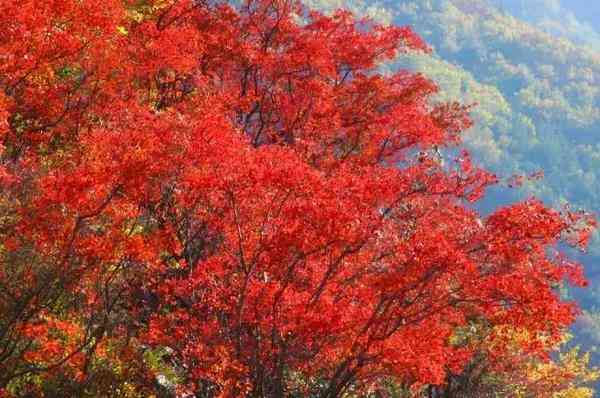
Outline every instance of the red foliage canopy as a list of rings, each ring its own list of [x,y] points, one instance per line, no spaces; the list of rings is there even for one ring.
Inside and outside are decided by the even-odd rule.
[[[91,1],[85,0],[3,0],[0,5],[0,129],[3,145],[1,161],[0,389],[29,373],[53,379],[66,374],[82,384],[100,383],[94,370],[100,359],[137,361],[152,347],[168,347],[173,366],[183,378],[182,386],[202,396],[285,396],[293,394],[337,397],[349,389],[368,388],[389,377],[408,385],[441,384],[448,372],[459,372],[473,353],[449,340],[455,330],[476,321],[523,328],[531,334],[531,350],[544,354],[538,339],[555,339],[576,314],[573,304],[562,302],[553,288],[565,278],[583,284],[579,268],[554,250],[560,241],[582,245],[594,222],[586,214],[553,211],[534,199],[504,208],[484,218],[469,206],[496,177],[473,166],[465,152],[450,166],[440,163],[435,148],[458,143],[460,132],[470,125],[466,107],[456,104],[431,105],[436,86],[423,76],[405,71],[389,74],[378,71],[383,62],[408,51],[428,51],[424,43],[408,28],[378,26],[342,11],[326,17],[286,0],[249,0],[238,6],[204,0]],[[120,376],[148,384],[148,371],[124,367]]]

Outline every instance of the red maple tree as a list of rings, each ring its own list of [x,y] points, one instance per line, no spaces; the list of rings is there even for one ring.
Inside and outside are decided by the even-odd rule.
[[[42,394],[45,387],[73,395],[91,391],[123,391],[123,382],[142,395],[158,388],[145,354],[161,348],[179,381],[177,389],[203,397],[271,397],[294,396],[339,397],[346,393],[367,391],[388,380],[410,386],[443,383],[448,372],[459,372],[471,359],[472,349],[452,343],[453,333],[474,323],[526,330],[530,337],[526,350],[543,357],[547,341],[556,339],[577,313],[573,303],[562,302],[554,288],[564,280],[584,284],[579,268],[555,249],[560,242],[583,246],[595,222],[584,213],[550,210],[534,199],[509,206],[483,218],[471,206],[497,178],[472,165],[465,151],[450,165],[440,162],[436,148],[459,144],[459,134],[470,125],[467,106],[432,102],[437,86],[422,75],[401,71],[391,74],[379,71],[383,62],[408,51],[428,51],[426,45],[408,28],[380,26],[341,11],[326,17],[289,0],[249,0],[239,5],[203,0],[90,1],[86,0],[5,0],[0,3],[0,130],[3,144],[0,179],[0,388],[7,394]],[[501,341],[490,356],[503,354]],[[48,383],[30,382],[34,376]]]

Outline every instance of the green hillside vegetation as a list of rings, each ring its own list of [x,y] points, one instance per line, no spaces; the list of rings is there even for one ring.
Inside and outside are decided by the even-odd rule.
[[[597,50],[600,49],[600,33],[596,30],[600,20],[600,3],[588,0],[490,0],[492,4],[501,10],[522,19],[547,32],[560,37],[565,37],[579,44],[589,45]]]
[[[479,131],[470,135],[479,137],[473,147],[487,166],[502,174],[544,169],[546,180],[532,191],[554,205],[559,205],[566,200],[589,209],[595,208],[599,198],[600,147],[597,143],[600,130],[600,90],[597,85],[600,78],[600,56],[591,50],[576,45],[565,39],[558,39],[492,7],[480,0],[441,0],[427,2],[404,2],[396,11],[394,20],[414,26],[435,49],[439,57],[463,69],[465,73],[435,73],[440,64],[435,59],[423,61],[404,60],[400,62],[442,78],[437,81],[444,91],[460,85],[464,90],[451,89],[451,95],[462,101],[473,101],[479,103],[475,116]],[[469,77],[483,85],[495,87],[502,101],[488,100],[489,90],[468,92]],[[494,152],[498,147],[506,152],[503,160]],[[491,141],[486,145],[481,145],[482,138]],[[504,102],[508,106],[497,106]],[[493,134],[486,133],[489,128]]]

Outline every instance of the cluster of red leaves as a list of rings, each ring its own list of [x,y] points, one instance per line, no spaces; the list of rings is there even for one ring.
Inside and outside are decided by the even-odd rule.
[[[199,0],[162,1],[7,0],[0,3],[0,130],[3,142],[1,165],[0,362],[0,389],[25,374],[51,374],[53,369],[67,370],[83,383],[93,384],[98,357],[106,357],[106,347],[116,347],[128,358],[151,347],[168,347],[171,361],[186,388],[210,396],[282,396],[288,393],[337,397],[349,388],[367,388],[388,377],[413,385],[442,383],[448,371],[459,372],[473,353],[450,343],[452,332],[474,320],[526,329],[533,336],[556,337],[574,319],[575,307],[560,300],[553,288],[567,276],[576,283],[583,283],[578,266],[548,251],[561,241],[584,242],[594,223],[587,215],[556,212],[533,200],[504,208],[484,219],[466,204],[479,198],[496,177],[473,166],[465,152],[452,167],[443,166],[428,150],[458,142],[460,132],[470,125],[466,108],[457,104],[430,104],[437,87],[423,76],[403,71],[387,76],[376,71],[383,61],[407,51],[429,51],[409,28],[381,27],[342,12],[326,17],[286,0],[249,0],[238,6]],[[70,341],[53,329],[74,330]],[[131,372],[147,381],[149,369]]]

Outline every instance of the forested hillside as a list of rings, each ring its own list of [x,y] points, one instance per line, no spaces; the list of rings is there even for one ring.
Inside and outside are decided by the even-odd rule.
[[[577,43],[591,46],[596,49],[600,49],[600,35],[597,30],[600,23],[600,3],[586,0],[490,0],[491,4],[495,5],[501,12],[505,12],[530,23],[542,30],[553,35],[570,39]]]
[[[600,188],[598,181],[598,143],[600,114],[598,81],[600,74],[600,55],[544,33],[481,2],[451,1],[403,3],[395,20],[415,26],[434,47],[439,58],[462,69],[480,84],[498,92],[498,98],[490,100],[490,95],[465,94],[478,91],[467,89],[468,80],[450,73],[437,62],[418,60],[412,66],[440,76],[439,83],[444,89],[450,88],[450,94],[479,104],[477,111],[480,128],[492,130],[493,134],[487,134],[483,151],[477,151],[485,161],[502,173],[527,172],[543,169],[546,176],[545,182],[530,188],[555,206],[566,200],[591,209],[598,203]],[[461,92],[455,89],[457,82],[461,82]],[[474,133],[478,140],[483,135]]]

